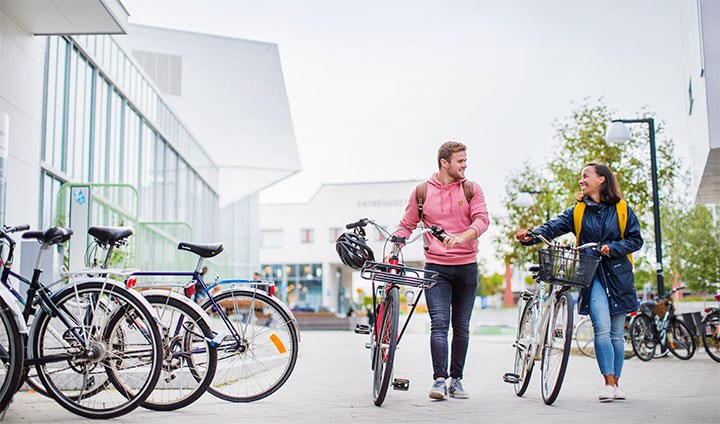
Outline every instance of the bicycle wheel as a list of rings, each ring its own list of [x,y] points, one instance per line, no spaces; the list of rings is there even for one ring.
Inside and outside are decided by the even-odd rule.
[[[69,411],[88,418],[114,418],[130,412],[138,406],[150,395],[159,377],[162,362],[162,347],[158,325],[143,301],[119,285],[100,280],[78,283],[55,294],[51,299],[58,313],[48,314],[44,308],[39,311],[32,328],[30,352],[40,362],[36,367],[39,379],[52,398]],[[113,384],[104,384],[107,378]]]
[[[547,326],[541,363],[541,391],[545,405],[551,405],[557,398],[561,389],[570,353],[572,339],[573,317],[573,303],[569,293],[565,291],[558,295],[553,308],[553,312]]]
[[[634,319],[630,327],[630,337],[634,352],[642,361],[649,361],[653,358],[658,342],[658,338],[654,322],[650,318],[645,315],[639,314]]]
[[[708,355],[715,361],[720,362],[720,310],[712,312],[703,318],[702,323],[703,332],[702,337],[702,343]]]
[[[169,294],[151,294],[143,296],[155,308],[161,327],[161,334],[163,342],[163,361],[161,374],[155,389],[141,405],[146,408],[159,411],[170,411],[188,406],[203,395],[213,379],[217,364],[217,350],[210,344],[214,336],[209,325],[198,310],[185,301],[170,296]]]
[[[217,349],[218,364],[214,379],[207,391],[219,398],[234,402],[250,402],[265,398],[276,391],[286,382],[293,370],[297,360],[299,336],[293,315],[275,299],[260,291],[249,289],[233,289],[219,294],[215,300],[228,317],[230,323],[226,323],[209,298],[202,306],[210,318],[211,326],[215,333],[225,334],[224,339]],[[228,329],[230,324],[237,337]]]
[[[8,407],[20,383],[24,357],[23,337],[20,333],[19,328],[14,315],[5,301],[0,296],[0,359],[2,362],[2,367],[0,367],[0,415]]]
[[[580,353],[593,358],[595,357],[594,342],[594,329],[590,319],[582,319],[575,329],[575,335],[576,345]]]
[[[513,373],[519,377],[518,382],[513,384],[516,395],[522,397],[526,391],[530,381],[534,365],[534,356],[531,351],[533,342],[532,325],[532,321],[534,312],[532,302],[527,302],[524,307],[518,326],[517,338],[515,344],[516,349]]]
[[[632,344],[632,340],[630,336],[630,326],[632,322],[634,317],[630,315],[626,315],[626,318],[624,326],[624,359],[629,359],[636,355],[635,354]]]
[[[382,319],[380,328],[380,332],[376,334],[374,350],[375,363],[373,381],[373,401],[376,406],[382,405],[387,393],[393,371],[394,358],[397,344],[397,336],[399,320],[399,296],[397,287],[391,287],[387,295],[383,304]]]
[[[696,348],[696,342],[694,337],[685,323],[679,320],[675,317],[672,317],[668,322],[668,328],[667,333],[668,345],[670,352],[679,359],[684,360],[689,360],[694,355]]]

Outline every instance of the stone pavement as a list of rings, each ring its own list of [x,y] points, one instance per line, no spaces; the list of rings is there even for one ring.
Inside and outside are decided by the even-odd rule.
[[[553,407],[543,404],[539,386],[539,366],[535,371],[527,393],[522,399],[515,396],[512,386],[502,381],[502,375],[511,370],[513,360],[512,335],[472,335],[463,384],[472,397],[468,400],[431,401],[428,396],[431,379],[427,315],[415,316],[396,354],[395,376],[411,379],[410,390],[406,392],[390,390],[382,407],[373,406],[369,351],[363,347],[368,338],[345,331],[316,331],[303,333],[298,362],[295,371],[284,387],[268,398],[251,404],[235,404],[222,401],[207,394],[191,406],[175,412],[156,412],[139,409],[112,422],[121,423],[209,423],[244,422],[255,423],[306,422],[310,423],[421,422],[434,423],[451,420],[458,423],[483,422],[548,422],[561,423],[602,420],[608,422],[673,422],[720,423],[720,363],[712,361],[701,347],[690,361],[681,361],[671,356],[642,363],[636,358],[626,361],[621,384],[629,400],[603,404],[596,400],[603,384],[594,359],[577,355],[571,356],[562,390]],[[16,397],[5,418],[5,423],[65,423],[90,421],[67,412],[52,401],[35,393],[21,392]],[[477,313],[475,324],[487,317],[491,321],[507,321],[514,317],[515,311],[507,310],[503,312]]]

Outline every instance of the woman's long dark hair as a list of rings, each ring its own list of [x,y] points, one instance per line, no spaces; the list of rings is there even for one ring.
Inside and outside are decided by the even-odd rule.
[[[602,164],[591,162],[586,165],[586,167],[591,166],[593,167],[598,175],[604,177],[605,180],[600,189],[600,199],[602,203],[613,205],[617,204],[622,199],[622,195],[617,180],[614,175],[614,174],[608,166]]]

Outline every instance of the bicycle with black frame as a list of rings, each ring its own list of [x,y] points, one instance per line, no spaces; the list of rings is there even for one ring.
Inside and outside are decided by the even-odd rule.
[[[674,303],[671,296],[678,291],[684,288],[684,286],[674,288],[656,302],[652,301],[640,303],[640,311],[649,310],[653,314],[639,313],[632,322],[630,329],[630,333],[633,349],[641,361],[650,361],[655,355],[656,347],[665,345],[673,355],[682,360],[688,360],[694,355],[697,345],[695,337],[684,322],[676,316]]]
[[[404,266],[401,253],[403,246],[415,242],[427,233],[441,240],[450,235],[439,227],[422,228],[409,238],[396,236],[370,219],[365,218],[345,226],[349,231],[342,234],[336,241],[336,249],[343,263],[352,268],[361,270],[361,277],[372,282],[372,308],[375,318],[373,325],[356,325],[355,333],[370,335],[370,341],[364,346],[371,350],[371,368],[373,372],[373,401],[376,406],[382,406],[392,379],[392,389],[404,391],[409,389],[409,379],[393,378],[393,371],[396,349],[418,304],[424,290],[433,287],[436,283],[437,272]],[[386,237],[386,245],[390,243],[391,249],[387,263],[376,262],[373,252],[366,243],[366,235],[364,227],[368,225],[372,225]],[[400,309],[400,287],[405,287],[406,302],[411,308],[401,328],[399,319]],[[412,289],[419,289],[417,297]]]

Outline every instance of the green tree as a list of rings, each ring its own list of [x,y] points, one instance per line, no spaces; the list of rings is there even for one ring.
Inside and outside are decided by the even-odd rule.
[[[720,223],[714,221],[712,213],[708,207],[701,205],[692,206],[688,203],[675,203],[667,208],[663,209],[662,220],[664,256],[668,257],[668,271],[674,286],[683,283],[693,292],[706,293],[716,293],[720,280]]]
[[[604,138],[606,127],[616,115],[602,100],[592,105],[587,99],[581,104],[575,104],[569,116],[555,122],[557,146],[552,159],[546,165],[535,167],[527,164],[510,176],[504,203],[507,214],[495,221],[501,231],[495,241],[499,258],[519,266],[529,261],[533,250],[521,246],[513,239],[516,228],[533,228],[545,220],[544,208],[548,208],[553,216],[574,204],[579,190],[578,182],[580,171],[589,162],[605,163],[616,173],[624,195],[640,221],[645,240],[653,240],[652,231],[648,231],[652,222],[652,191],[650,173],[650,158],[647,125],[634,125],[629,127],[632,137],[627,143],[615,145],[607,143]],[[661,206],[671,191],[680,169],[680,162],[673,156],[673,141],[664,136],[664,124],[656,122],[656,137],[660,199]],[[534,208],[521,208],[514,204],[520,191],[546,191],[536,196],[537,202]],[[654,243],[645,243],[642,253],[637,258],[635,267],[650,267],[650,262],[645,257],[654,257]],[[644,112],[641,117],[650,117],[649,112]]]

